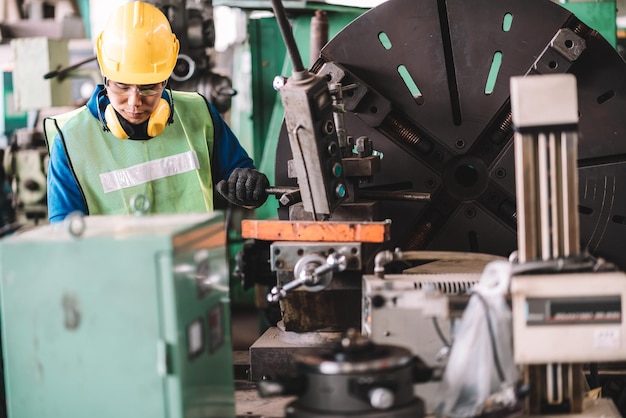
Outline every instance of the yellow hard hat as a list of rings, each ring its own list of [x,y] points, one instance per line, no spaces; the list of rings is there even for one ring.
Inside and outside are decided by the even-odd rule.
[[[96,47],[97,59],[104,77],[120,83],[131,84],[153,84],[168,80],[175,66],[180,46],[165,15],[157,8],[151,4],[139,1],[124,4],[117,9],[109,19],[105,27],[96,40]]]

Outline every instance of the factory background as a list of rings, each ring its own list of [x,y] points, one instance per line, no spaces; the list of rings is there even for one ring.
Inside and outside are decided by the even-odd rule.
[[[102,79],[92,42],[121,0],[2,0],[0,7],[0,280],[3,286],[4,387],[10,418],[83,416],[95,406],[94,416],[207,417],[362,417],[481,416],[496,410],[500,414],[622,416],[626,411],[626,353],[624,253],[626,123],[623,114],[626,91],[626,1],[477,0],[476,8],[461,0],[285,0],[281,2],[310,84],[306,92],[321,109],[287,105],[297,67],[272,0],[148,0],[164,12],[182,46],[169,88],[200,92],[215,106],[273,186],[266,204],[256,209],[234,208],[216,196],[216,215],[161,218],[68,219],[65,232],[48,224],[46,202],[47,145],[43,134],[45,118],[82,106]],[[480,345],[454,328],[480,304],[472,295],[480,292],[487,313]],[[308,148],[297,151],[288,114],[322,129],[303,140]],[[476,285],[496,278],[510,287],[500,295]],[[473,367],[452,349],[455,338],[465,345]],[[484,404],[464,397],[468,389],[487,392]],[[130,277],[150,278],[133,288],[124,282]],[[124,255],[140,245],[139,263]],[[39,265],[57,284],[42,280]],[[113,406],[97,394],[112,392]],[[159,335],[156,343],[136,329]],[[158,378],[145,376],[155,365]],[[313,175],[302,167],[322,167]],[[500,336],[494,343],[493,318]],[[522,140],[539,144],[522,148]]]

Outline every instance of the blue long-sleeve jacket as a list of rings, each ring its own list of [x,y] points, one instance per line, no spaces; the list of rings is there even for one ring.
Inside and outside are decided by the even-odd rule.
[[[50,158],[47,176],[48,210],[48,217],[51,222],[55,222],[63,220],[67,214],[77,211],[87,214],[87,209],[84,198],[75,177],[67,156],[62,138],[57,133],[50,150]],[[234,169],[239,167],[248,168],[254,168],[253,162],[232,131],[213,106],[205,99],[206,104],[210,112],[215,130],[211,166],[212,176],[214,185],[223,179],[227,179]],[[99,120],[102,106],[108,104],[108,99],[100,94],[103,89],[103,85],[99,85],[94,92],[86,105],[92,116]],[[164,90],[163,97],[169,101],[168,92]],[[174,103],[174,112],[177,110]]]

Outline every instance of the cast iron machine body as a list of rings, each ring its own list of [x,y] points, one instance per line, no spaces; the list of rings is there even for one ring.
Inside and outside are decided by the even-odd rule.
[[[513,134],[510,109],[508,81],[513,75],[571,73],[577,78],[580,119],[580,137],[578,154],[580,234],[581,247],[620,265],[626,264],[617,244],[622,241],[624,215],[619,208],[626,207],[620,182],[626,143],[623,138],[626,122],[622,116],[626,87],[623,75],[626,65],[610,44],[571,13],[554,2],[540,0],[467,3],[462,1],[427,1],[391,0],[363,14],[332,39],[323,49],[311,72],[327,76],[330,85],[339,83],[343,88],[344,125],[348,136],[368,137],[381,165],[367,183],[362,182],[352,198],[361,203],[381,189],[430,194],[430,200],[376,199],[379,209],[377,220],[392,220],[389,248],[472,251],[507,256],[516,249],[516,223]],[[295,185],[286,162],[292,159],[287,133],[283,131],[277,150],[276,185]],[[288,211],[278,210],[282,220],[289,217]]]
[[[576,76],[580,134],[576,169],[579,177],[577,201],[569,201],[568,211],[577,211],[581,229],[577,240],[582,251],[608,260],[623,268],[626,264],[620,245],[626,232],[623,190],[626,120],[622,116],[626,94],[626,64],[608,42],[564,8],[548,0],[479,2],[423,0],[390,0],[363,14],[333,38],[323,49],[309,73],[326,80],[340,118],[333,121],[341,156],[332,160],[344,167],[346,197],[328,213],[312,209],[305,196],[281,199],[278,218],[289,223],[293,238],[314,244],[298,233],[299,227],[315,224],[376,224],[385,221],[389,234],[382,240],[365,245],[360,253],[363,270],[371,270],[373,254],[382,249],[478,252],[507,257],[517,249],[518,221],[512,120],[509,81],[511,77],[570,73]],[[324,313],[335,313],[327,299],[303,304],[301,298],[320,297],[331,291],[301,292],[308,282],[306,278],[280,301],[284,318],[300,318],[288,325],[287,330],[303,336],[313,331],[344,331],[351,321],[337,324],[336,317],[323,319]],[[305,190],[293,142],[294,128],[293,115],[286,116],[276,153],[276,186]],[[278,241],[281,237],[258,234],[261,226],[256,222],[245,237]],[[280,277],[277,292],[297,277],[290,273]],[[351,283],[350,270],[333,272],[333,280],[345,276],[343,283]],[[352,306],[358,317],[361,305],[345,298],[342,306]],[[360,299],[360,279],[351,286]],[[330,246],[319,254],[327,261]]]

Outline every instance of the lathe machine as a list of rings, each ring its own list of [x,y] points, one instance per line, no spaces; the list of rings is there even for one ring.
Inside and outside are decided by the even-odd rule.
[[[361,280],[364,272],[373,271],[375,254],[381,250],[420,251],[449,251],[509,257],[518,247],[519,199],[532,200],[530,192],[521,189],[515,175],[514,120],[511,109],[511,78],[563,74],[575,75],[577,155],[562,178],[577,174],[576,195],[569,194],[566,207],[551,215],[580,226],[579,233],[568,235],[569,250],[546,256],[532,252],[523,261],[569,257],[580,252],[612,262],[620,269],[626,268],[626,258],[620,244],[624,237],[624,167],[626,120],[622,115],[626,96],[626,64],[612,46],[601,36],[566,9],[550,1],[430,1],[390,0],[368,11],[345,28],[326,45],[310,71],[304,69],[289,38],[287,24],[281,25],[294,66],[291,78],[279,77],[275,82],[285,109],[285,119],[276,154],[276,185],[282,188],[278,221],[243,221],[243,237],[271,242],[270,266],[276,275],[276,286],[268,292],[268,302],[280,304],[282,319],[250,348],[252,379],[270,379],[293,366],[287,359],[301,350],[335,341],[347,328],[361,326]],[[379,239],[371,241],[354,232],[364,228],[385,228]],[[399,258],[384,267],[387,271],[399,273],[414,266]],[[532,240],[541,232],[532,228],[522,238]],[[273,2],[279,24],[282,14]],[[537,217],[524,221],[536,227]],[[566,94],[556,88],[553,95]]]
[[[357,18],[322,48],[318,60],[307,71],[299,58],[280,1],[272,1],[292,61],[293,73],[275,80],[286,113],[276,153],[275,187],[280,203],[277,220],[247,220],[242,223],[243,237],[270,244],[259,264],[245,267],[249,279],[269,266],[275,280],[268,289],[266,303],[280,305],[281,318],[250,349],[251,379],[270,382],[304,364],[324,387],[333,371],[364,372],[350,367],[366,359],[368,376],[355,385],[360,400],[344,403],[335,398],[325,404],[359,416],[390,417],[389,408],[399,417],[428,411],[405,390],[393,393],[386,360],[395,360],[405,385],[413,358],[404,350],[377,351],[347,330],[364,328],[364,298],[383,307],[413,293],[405,289],[389,299],[391,284],[364,292],[363,277],[373,273],[387,277],[425,266],[401,254],[428,251],[445,266],[428,274],[455,270],[441,252],[475,254],[485,262],[517,252],[517,261],[540,264],[538,270],[514,271],[512,311],[525,321],[515,323],[514,334],[532,339],[548,320],[580,319],[589,312],[570,309],[574,306],[593,307],[586,296],[524,285],[533,273],[552,273],[566,259],[594,268],[602,258],[622,271],[626,266],[622,244],[626,230],[625,173],[626,137],[626,64],[606,40],[566,9],[548,0],[388,0]],[[11,366],[7,369],[10,409],[18,416],[45,416],[30,399],[34,393],[65,416],[121,416],[116,406],[133,416],[233,416],[231,366],[228,350],[228,304],[221,272],[223,236],[211,227],[218,220],[193,218],[145,219],[138,217],[101,226],[98,219],[70,222],[70,233],[47,227],[9,239],[2,246],[3,333]],[[577,107],[548,131],[578,134],[574,149],[565,135],[561,165],[548,158],[534,179],[551,179],[549,193],[534,201],[537,190],[522,187],[525,177],[514,174],[519,167],[527,168],[513,136],[541,134],[544,124],[524,123],[513,113],[511,79],[561,75],[575,76]],[[581,411],[579,378],[581,356],[569,358],[562,368],[555,358],[535,357],[533,350],[519,350],[517,359],[538,382],[551,382],[530,396],[532,412]],[[597,293],[604,328],[590,336],[598,348],[621,351],[621,292]],[[33,238],[36,259],[49,258],[44,271],[61,277],[70,268],[74,278],[62,286],[46,281],[38,265],[17,265],[26,243]],[[332,410],[310,410],[311,405],[325,405],[321,392],[296,406],[296,416],[334,416]],[[458,297],[478,279],[462,269],[465,282],[424,289]],[[81,266],[57,262],[60,249],[83,255],[92,269],[83,275],[74,273]],[[98,384],[84,385],[82,367],[103,365]],[[94,405],[103,391],[115,391],[127,403]],[[138,299],[151,314],[149,324],[127,327],[148,317],[135,317]],[[21,299],[37,296],[40,309],[23,313]],[[340,349],[333,352],[334,370],[325,369],[328,345],[340,343]],[[65,386],[51,385],[48,376],[70,371]],[[380,342],[393,335],[392,329],[380,332],[372,322],[370,332]],[[440,304],[434,303],[427,316],[445,316]],[[147,272],[125,279],[138,262]],[[112,263],[103,264],[103,254],[123,253]],[[122,338],[108,339],[112,328],[126,330]],[[521,214],[530,215],[535,207],[538,212],[519,229]],[[31,321],[22,328],[10,319],[18,315]],[[106,283],[116,284],[128,291],[111,293]],[[66,396],[75,396],[76,403],[54,403]],[[554,301],[559,309],[541,316]],[[406,280],[415,291],[422,282]],[[56,364],[64,370],[49,370],[45,364]],[[565,185],[574,172],[579,181]],[[555,88],[554,96],[572,92]],[[588,276],[607,274],[592,269]],[[530,305],[530,316],[519,313]],[[200,372],[217,369],[215,376]],[[197,237],[205,247],[193,246]],[[378,254],[392,254],[381,262]],[[368,378],[382,385],[368,386]]]

